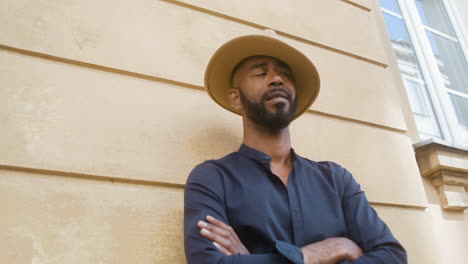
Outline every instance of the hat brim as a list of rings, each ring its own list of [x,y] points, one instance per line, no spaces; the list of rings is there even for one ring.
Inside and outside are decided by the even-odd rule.
[[[278,59],[285,63],[289,66],[295,81],[296,94],[297,98],[297,106],[295,114],[295,119],[308,110],[317,97],[320,89],[320,79],[316,68],[312,62],[303,54],[293,47],[275,38],[264,35],[246,35],[230,40],[220,47],[214,54],[208,64],[205,74],[205,87],[209,95],[213,100],[224,108],[237,114],[242,114],[239,110],[233,108],[229,102],[228,96],[228,92],[231,88],[231,77],[233,69],[243,60],[248,57],[255,56],[270,56]]]

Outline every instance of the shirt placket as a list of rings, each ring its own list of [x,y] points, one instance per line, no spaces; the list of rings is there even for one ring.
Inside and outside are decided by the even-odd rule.
[[[281,181],[271,170],[270,164],[271,162],[271,157],[265,156],[260,160],[268,171],[268,172],[278,183],[282,185],[286,192],[288,197],[289,207],[290,212],[294,243],[297,246],[303,246],[305,242],[304,235],[305,232],[303,224],[303,216],[302,212],[300,208],[299,198],[298,187],[296,182],[295,173],[296,162],[294,160],[288,179],[288,186],[286,187]]]
[[[293,165],[290,174],[288,178],[288,196],[291,215],[292,224],[293,230],[294,244],[297,246],[304,246],[304,234],[305,230],[303,225],[304,223],[302,213],[300,206],[296,180],[295,177],[295,170]]]

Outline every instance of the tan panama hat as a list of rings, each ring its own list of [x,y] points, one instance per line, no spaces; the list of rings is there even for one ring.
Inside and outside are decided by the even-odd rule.
[[[273,30],[265,30],[265,35],[247,35],[235,38],[225,43],[214,53],[209,62],[205,72],[205,88],[212,99],[217,103],[226,109],[237,114],[241,114],[238,110],[232,107],[229,102],[228,95],[228,90],[231,89],[231,77],[233,69],[244,59],[251,56],[270,56],[278,59],[286,63],[290,68],[296,83],[297,105],[295,116],[296,118],[303,114],[312,104],[318,96],[320,85],[320,81],[318,73],[313,63],[302,53],[293,47],[278,39]]]

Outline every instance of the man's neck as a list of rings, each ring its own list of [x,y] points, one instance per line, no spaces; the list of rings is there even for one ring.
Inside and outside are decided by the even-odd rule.
[[[243,144],[255,149],[263,152],[268,155],[272,158],[272,163],[284,166],[289,166],[291,161],[290,157],[291,149],[291,145],[289,129],[288,127],[281,129],[277,131],[271,131],[259,126],[251,121],[244,118],[244,122],[243,123],[244,127]]]

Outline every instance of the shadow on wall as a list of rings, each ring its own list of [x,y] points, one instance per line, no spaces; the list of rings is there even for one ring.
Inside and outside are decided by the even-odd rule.
[[[230,125],[231,127],[226,126],[225,124],[219,123],[210,124],[210,127],[198,128],[188,137],[186,147],[188,152],[192,155],[192,160],[196,160],[201,162],[208,159],[217,159],[237,150],[242,142],[240,121],[239,126],[236,130],[232,130],[232,122]]]

